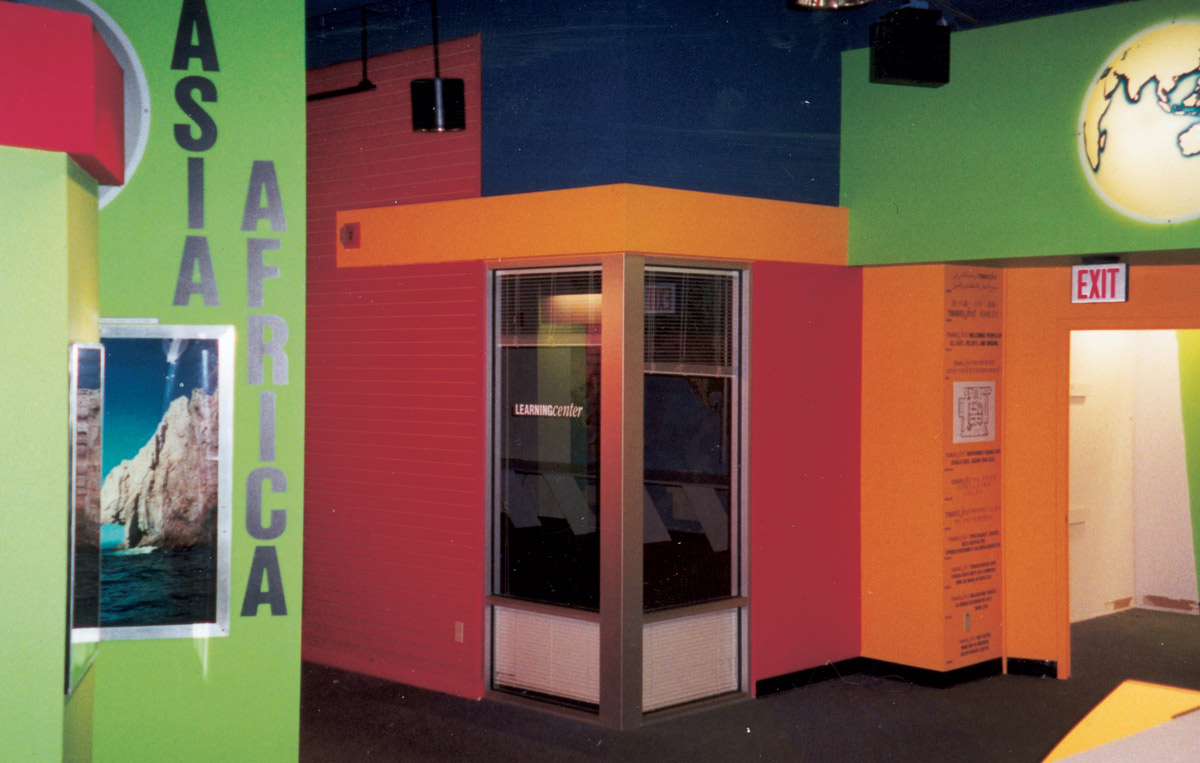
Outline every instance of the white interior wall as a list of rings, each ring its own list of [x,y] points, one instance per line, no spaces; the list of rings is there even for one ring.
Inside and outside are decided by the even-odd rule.
[[[1071,338],[1070,481],[1070,616],[1072,622],[1105,614],[1127,605],[1178,608],[1180,602],[1196,600],[1196,579],[1182,423],[1176,333],[1172,331],[1076,331]]]
[[[1133,338],[1129,332],[1076,331],[1071,334],[1069,531],[1070,553],[1070,618],[1073,622],[1109,613],[1134,596],[1133,531],[1133,387],[1134,381]]]
[[[1136,352],[1134,396],[1133,441],[1133,487],[1135,602],[1139,607],[1175,608],[1196,602],[1197,586],[1180,390],[1178,341],[1175,331],[1134,331]]]

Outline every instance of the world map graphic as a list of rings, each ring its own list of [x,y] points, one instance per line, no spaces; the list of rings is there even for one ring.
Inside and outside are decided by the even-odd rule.
[[[1200,217],[1200,20],[1177,20],[1149,28],[1119,46],[1100,69],[1086,95],[1080,115],[1078,134],[1081,165],[1093,188],[1107,204],[1128,217],[1151,223],[1176,223]]]

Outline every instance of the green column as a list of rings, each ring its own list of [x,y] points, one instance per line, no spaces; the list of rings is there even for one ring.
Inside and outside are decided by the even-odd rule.
[[[0,710],[0,756],[13,761],[52,761],[62,759],[66,748],[74,760],[90,759],[91,685],[64,702],[68,549],[68,346],[73,341],[96,341],[96,183],[63,154],[0,146],[0,289],[0,504],[3,529],[0,538]]]
[[[1193,544],[1198,562],[1198,579],[1200,579],[1200,330],[1178,330],[1177,334],[1179,350],[1180,390],[1186,450],[1187,471],[1191,509]]]

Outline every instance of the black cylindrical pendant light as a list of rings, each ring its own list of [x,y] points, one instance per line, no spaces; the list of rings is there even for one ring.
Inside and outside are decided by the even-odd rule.
[[[440,75],[437,0],[430,0],[431,7],[434,61],[434,79],[416,79],[411,82],[411,96],[413,127],[414,131],[429,132],[457,131],[465,129],[465,105],[464,80],[456,78],[443,79]]]

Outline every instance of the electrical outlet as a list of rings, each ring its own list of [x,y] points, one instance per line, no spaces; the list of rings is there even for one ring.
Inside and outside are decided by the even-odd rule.
[[[461,621],[456,621],[455,626],[455,641],[458,643],[464,643],[464,623]]]

